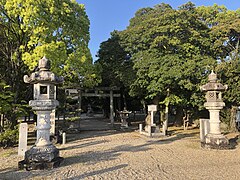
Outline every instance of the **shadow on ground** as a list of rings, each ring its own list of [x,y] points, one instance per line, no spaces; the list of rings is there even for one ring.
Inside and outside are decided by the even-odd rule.
[[[128,166],[127,164],[120,164],[122,165],[118,165],[113,167],[103,169],[90,172],[82,174],[82,175],[71,178],[69,178],[70,180],[77,179],[81,179],[93,176],[102,174],[118,170]]]
[[[63,164],[62,162],[62,166],[69,166],[73,164],[79,163],[86,164],[94,164],[100,162],[114,160],[120,155],[124,152],[132,152],[147,151],[151,149],[153,149],[149,146],[154,145],[168,144],[175,141],[190,137],[196,136],[197,132],[193,132],[193,133],[182,134],[178,134],[172,137],[168,137],[164,139],[148,138],[146,142],[146,143],[139,145],[135,146],[129,145],[121,145],[114,147],[111,149],[104,151],[98,151],[96,148],[96,151],[90,151],[83,153],[78,154],[74,156],[68,157],[65,158]],[[79,145],[75,146],[71,146],[66,148],[59,149],[61,150],[65,150],[75,148],[80,148],[93,145],[97,145],[102,143],[106,143],[109,141],[105,141],[103,140],[101,141],[97,141],[89,142]]]

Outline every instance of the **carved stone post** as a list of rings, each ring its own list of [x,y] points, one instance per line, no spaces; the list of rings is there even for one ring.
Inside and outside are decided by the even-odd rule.
[[[162,134],[161,132],[160,134],[160,129],[158,124],[157,126],[154,122],[154,116],[157,111],[157,105],[148,105],[148,115],[145,120],[145,125],[144,130],[143,132],[142,124],[138,127],[140,127],[140,134],[142,134],[150,137],[154,137],[161,136]]]
[[[37,115],[37,139],[34,146],[29,149],[25,154],[25,159],[19,162],[19,169],[23,169],[24,167],[28,170],[37,169],[42,169],[51,168],[59,166],[59,165],[63,158],[59,157],[59,150],[54,146],[50,140],[50,130],[51,128],[50,115],[55,108],[60,104],[56,99],[56,84],[62,83],[63,79],[62,77],[58,77],[50,71],[50,64],[49,60],[44,57],[39,61],[39,71],[32,73],[29,78],[26,74],[24,77],[24,82],[29,83],[34,85],[34,100],[29,101],[29,105],[33,107],[31,108],[36,111]]]

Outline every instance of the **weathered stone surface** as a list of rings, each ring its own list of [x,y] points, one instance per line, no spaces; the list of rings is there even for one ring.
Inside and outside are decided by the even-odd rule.
[[[210,149],[228,149],[230,148],[228,139],[223,135],[222,134],[218,135],[207,134],[205,138],[205,143],[202,143],[202,147],[204,147]]]
[[[151,137],[156,137],[161,136],[164,134],[160,132],[160,129],[158,124],[157,126],[154,122],[154,116],[156,113],[157,109],[157,105],[148,105],[148,114],[145,120],[144,132],[142,129],[142,128],[141,126],[140,134],[141,134]]]
[[[37,147],[39,146],[34,146],[25,153],[25,161],[28,162],[51,162],[54,158],[59,157],[59,150],[53,145],[48,145],[50,146]]]
[[[225,104],[222,99],[222,91],[226,91],[227,87],[217,82],[217,75],[212,71],[208,78],[209,82],[201,87],[201,90],[206,91],[206,101],[208,101],[204,103],[204,107],[208,110],[210,115],[209,124],[209,129],[205,138],[201,136],[201,141],[202,147],[214,149],[225,149],[227,148],[229,143],[228,142],[227,138],[223,135],[221,134],[220,127],[220,116],[219,118],[220,111],[225,105]],[[206,129],[201,129],[202,132],[206,132]],[[206,125],[204,128],[208,128]]]
[[[18,154],[20,156],[24,156],[26,151],[27,151],[27,142],[28,128],[28,124],[26,123],[20,123],[19,130],[19,139]]]
[[[38,65],[39,71],[32,73],[29,78],[26,74],[24,77],[24,82],[26,83],[35,84],[41,82],[49,82],[53,84],[58,84],[63,82],[63,77],[59,77],[55,75],[55,74],[50,71],[50,61],[45,57],[43,57],[43,58],[39,60],[39,67]]]
[[[200,119],[200,141],[203,143],[205,143],[205,137],[209,132],[210,127],[208,126],[210,126],[209,121],[209,119]]]
[[[33,107],[31,108],[36,111],[37,115],[37,137],[35,145],[30,150],[26,151],[24,160],[19,162],[19,169],[26,168],[26,170],[37,169],[53,168],[54,166],[59,165],[62,158],[59,157],[59,150],[54,146],[50,140],[50,134],[51,122],[50,120],[52,111],[60,104],[56,99],[56,87],[55,85],[60,83],[64,80],[62,78],[57,76],[49,70],[50,68],[50,63],[44,56],[39,62],[39,71],[32,73],[29,77],[24,75],[24,82],[34,84],[34,100],[29,101],[29,105]]]
[[[48,99],[50,100],[31,100],[29,103],[30,106],[35,110],[47,110],[52,109],[59,105],[59,102],[56,100]]]

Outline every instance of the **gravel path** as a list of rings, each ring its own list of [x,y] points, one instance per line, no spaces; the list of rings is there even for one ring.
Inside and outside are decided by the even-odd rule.
[[[172,136],[162,138],[148,138],[139,134],[138,132],[129,132],[109,130],[110,131],[86,131],[67,137],[72,140],[64,145],[57,146],[60,150],[60,155],[64,160],[60,167],[51,170],[23,171],[17,171],[17,162],[23,159],[17,156],[17,148],[0,150],[0,179],[7,179],[11,180],[18,179],[68,179],[72,180],[83,179],[136,179],[145,179],[149,180],[153,179],[170,180],[168,179],[185,180],[201,180],[205,179],[209,180],[214,179],[234,180],[240,179],[240,147],[230,150],[208,150],[200,148],[199,137],[199,130],[176,131]]]

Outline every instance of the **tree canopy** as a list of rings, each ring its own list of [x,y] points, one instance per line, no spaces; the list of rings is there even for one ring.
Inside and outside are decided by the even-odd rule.
[[[132,71],[132,61],[130,61],[130,56],[127,51],[126,52],[122,46],[121,47],[119,33],[118,31],[113,31],[110,38],[106,41],[101,43],[100,48],[98,52],[98,59],[95,64],[99,64],[102,68],[103,69],[102,74],[102,85],[105,86],[109,86],[128,87],[130,83],[134,80],[134,74]]]
[[[23,62],[32,71],[37,65],[38,60],[45,56],[52,61],[52,71],[64,76],[67,82],[73,82],[78,80],[80,76],[85,78],[85,81],[95,79],[97,78],[93,70],[91,54],[88,47],[89,37],[89,20],[86,14],[84,5],[78,3],[74,1],[66,0],[57,1],[53,0],[45,0],[41,1],[29,0],[15,0],[11,1],[1,0],[0,12],[2,38],[6,41],[1,43],[3,48],[1,50],[3,55],[2,58],[8,63],[10,62],[17,67],[12,67],[15,72],[19,71],[20,65]]]
[[[129,61],[132,67],[132,75],[133,79],[127,83],[130,90],[130,95],[146,99],[151,99],[164,104],[168,103],[190,109],[194,108],[195,110],[203,108],[204,97],[199,88],[202,84],[206,83],[207,77],[211,70],[215,70],[223,84],[228,84],[229,90],[225,93],[224,97],[228,104],[239,104],[239,64],[239,40],[240,10],[233,11],[228,9],[224,6],[220,6],[216,4],[212,6],[202,6],[196,7],[193,3],[189,2],[175,9],[168,4],[159,4],[153,7],[148,7],[140,9],[136,12],[134,17],[130,19],[129,25],[125,30],[117,32],[117,47],[112,45],[113,36],[101,46],[99,52],[108,52],[107,54],[113,54],[116,58],[111,58],[104,56],[100,56],[99,60],[105,63],[105,66],[114,67],[119,67],[121,61],[126,53],[130,56]],[[118,54],[120,48],[121,50],[121,58],[117,57],[114,53]],[[118,82],[124,83],[124,78]],[[109,46],[104,45],[109,44]]]
[[[8,86],[9,84],[9,90],[14,94],[13,101],[15,103],[21,104],[21,100],[28,100],[33,96],[28,86],[23,83],[23,75],[35,70],[39,59],[45,56],[51,61],[51,70],[55,73],[64,77],[65,81],[65,85],[86,86],[93,86],[100,82],[100,78],[98,75],[98,68],[94,66],[88,45],[90,37],[89,32],[90,23],[83,4],[79,4],[73,0],[43,0],[39,1],[33,0],[0,0],[0,82],[4,82]]]
[[[158,98],[163,101],[166,97],[168,88],[171,95],[175,97],[172,103],[180,102],[186,105],[188,104],[195,105],[198,98],[196,95],[199,91],[199,85],[208,71],[212,68],[216,62],[213,58],[211,52],[211,44],[209,32],[209,28],[202,22],[198,19],[194,4],[189,4],[181,7],[177,10],[171,8],[171,6],[165,4],[161,4],[149,9],[140,9],[130,21],[130,25],[121,33],[123,46],[126,47],[132,56],[132,61],[134,61],[134,67],[137,71],[137,77],[131,88],[131,94],[136,95],[140,92],[139,89],[143,89],[148,98],[160,97]]]

